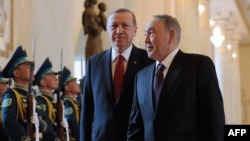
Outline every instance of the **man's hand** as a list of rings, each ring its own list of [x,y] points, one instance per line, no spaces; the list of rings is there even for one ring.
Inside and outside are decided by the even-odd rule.
[[[34,113],[32,117],[31,118],[31,122],[36,125],[39,125],[39,119],[37,113]]]
[[[64,128],[68,128],[68,122],[66,118],[63,118],[62,122],[61,123]]]

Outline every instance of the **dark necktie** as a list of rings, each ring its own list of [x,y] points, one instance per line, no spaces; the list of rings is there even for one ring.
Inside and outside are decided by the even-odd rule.
[[[117,62],[115,67],[114,78],[113,82],[114,92],[115,99],[117,100],[119,96],[122,85],[124,73],[124,66],[123,61],[124,59],[122,55],[118,55],[117,58]]]
[[[163,65],[159,63],[157,67],[157,71],[154,77],[154,83],[153,87],[154,91],[154,95],[155,107],[157,106],[161,90],[161,89],[163,82],[164,77],[163,73],[164,67],[165,69],[164,65]]]

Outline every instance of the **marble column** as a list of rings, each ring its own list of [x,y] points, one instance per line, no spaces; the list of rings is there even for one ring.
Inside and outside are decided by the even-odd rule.
[[[233,99],[232,100],[231,87],[231,82],[230,84],[231,78],[230,76],[231,72],[230,65],[229,59],[230,61],[230,56],[226,49],[226,45],[223,43],[220,47],[216,47],[215,50],[215,57],[214,55],[215,66],[217,73],[218,78],[221,91],[222,95],[223,95],[224,107],[226,118],[226,122],[227,124],[231,124],[232,114],[233,116],[234,111],[231,104]]]
[[[199,10],[200,21],[199,23],[200,27],[199,38],[200,36],[199,48],[198,52],[205,55],[209,56],[212,59],[214,59],[214,49],[211,43],[210,39],[211,31],[209,23],[210,13],[209,8],[210,10],[209,4],[210,0],[199,0],[199,6],[198,10]]]
[[[222,33],[224,34],[225,38],[225,39],[222,45],[216,48],[215,49],[215,63],[222,93],[223,94],[224,106],[226,118],[226,123],[229,124],[241,124],[242,120],[241,105],[240,81],[239,72],[239,64],[237,55],[238,49],[238,44],[237,40],[230,38],[232,37],[232,33],[231,32],[235,33],[237,31],[231,31],[231,28],[229,29],[230,24],[229,19],[219,20],[214,24],[218,24],[221,28],[222,26]],[[229,44],[231,45],[231,49],[229,48]]]
[[[238,48],[239,50],[238,42],[239,44],[239,39],[230,39],[229,42],[232,46],[232,48],[230,52],[230,56],[231,58],[230,62],[231,72],[231,87],[232,103],[230,104],[232,107],[234,112],[233,115],[229,115],[232,116],[231,122],[235,124],[241,124],[243,120],[242,117],[243,117],[241,99],[241,93],[240,72],[239,59],[239,55]],[[236,32],[235,30],[234,33]]]
[[[197,53],[199,49],[199,25],[198,3],[198,0],[176,0],[175,3],[175,16],[179,22],[182,28],[182,32],[181,41],[179,45],[179,47],[183,50],[187,52]]]

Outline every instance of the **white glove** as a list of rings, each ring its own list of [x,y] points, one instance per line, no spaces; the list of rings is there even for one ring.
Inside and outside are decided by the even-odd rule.
[[[62,122],[61,123],[64,128],[68,128],[69,124],[68,126],[68,122],[66,118],[63,118]]]
[[[31,122],[36,125],[39,125],[39,120],[37,112],[36,114],[35,112],[31,118]]]

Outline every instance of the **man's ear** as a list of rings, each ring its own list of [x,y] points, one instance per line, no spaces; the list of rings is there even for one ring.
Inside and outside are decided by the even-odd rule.
[[[64,87],[65,92],[66,91],[69,91],[70,89],[70,87],[66,84]]]
[[[39,83],[41,86],[45,86],[45,84],[46,84],[44,79],[42,78]]]
[[[138,29],[136,25],[135,32],[135,36],[137,32],[137,30]]]
[[[175,35],[176,37],[175,32],[174,30],[173,30],[169,30],[169,43],[174,41],[175,39]]]
[[[20,76],[18,75],[20,75],[18,70],[16,68],[13,72],[13,76],[18,77]]]

